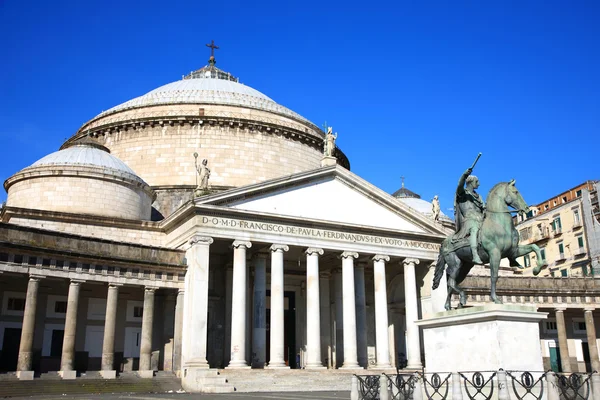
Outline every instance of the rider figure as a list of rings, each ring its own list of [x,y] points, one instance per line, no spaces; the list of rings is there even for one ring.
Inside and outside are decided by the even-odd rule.
[[[469,242],[472,253],[472,261],[476,264],[484,264],[480,258],[477,250],[478,232],[483,220],[483,212],[485,208],[485,204],[481,196],[475,191],[479,186],[479,181],[477,177],[471,174],[473,168],[469,168],[461,175],[456,192],[456,201],[457,213],[456,217],[458,230],[455,239],[461,239],[469,235]]]

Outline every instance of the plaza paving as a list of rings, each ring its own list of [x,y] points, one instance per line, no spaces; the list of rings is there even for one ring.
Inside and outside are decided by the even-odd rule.
[[[44,396],[22,397],[12,397],[11,400],[23,400],[27,399],[42,400],[124,400],[170,400],[174,399],[179,400],[252,400],[262,399],[273,400],[323,400],[350,399],[350,392],[334,391],[328,392],[289,392],[239,393],[213,394],[186,394],[188,393],[174,394],[167,393],[161,394],[108,394],[94,395]]]

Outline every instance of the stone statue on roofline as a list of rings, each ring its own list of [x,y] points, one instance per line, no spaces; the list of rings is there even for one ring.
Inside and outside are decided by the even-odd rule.
[[[333,134],[332,129],[332,127],[328,127],[325,139],[324,146],[324,156],[327,157],[333,157],[334,152],[336,145],[335,146],[335,141],[337,138],[337,133]]]
[[[197,197],[209,193],[209,180],[211,172],[209,168],[207,167],[208,161],[207,159],[203,159],[200,165],[198,165],[197,160],[198,154],[194,152],[195,161],[195,165],[197,174],[196,177],[196,184],[197,186],[193,194]]]
[[[440,206],[439,200],[437,195],[435,195],[432,201],[432,216],[435,222],[439,222],[440,214],[441,211]]]
[[[459,295],[459,308],[466,304],[466,293],[459,285],[467,276],[474,265],[478,264],[489,263],[491,279],[490,297],[496,304],[503,303],[496,293],[496,286],[501,258],[508,258],[511,266],[524,268],[516,262],[516,258],[534,252],[537,258],[537,264],[532,273],[537,276],[545,265],[538,246],[534,244],[519,245],[519,233],[515,228],[511,212],[529,212],[529,207],[515,186],[515,181],[497,183],[489,192],[486,203],[476,190],[479,186],[479,180],[471,173],[481,155],[480,152],[473,165],[461,175],[456,192],[455,203],[456,233],[449,235],[442,243],[435,269],[432,288],[436,290],[445,272],[447,279],[447,295],[445,309],[450,310],[453,292]]]

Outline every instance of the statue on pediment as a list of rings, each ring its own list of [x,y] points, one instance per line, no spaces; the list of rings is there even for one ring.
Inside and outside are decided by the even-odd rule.
[[[209,189],[209,180],[211,172],[207,166],[208,160],[204,158],[198,166],[197,160],[198,154],[194,152],[195,162],[195,166],[197,174],[196,177],[196,184],[197,186],[194,192],[196,197],[208,193]]]
[[[333,134],[332,129],[332,127],[328,127],[325,139],[324,153],[325,157],[333,157],[335,146],[336,148],[335,142],[337,138],[337,133]]]
[[[439,200],[437,195],[435,195],[432,201],[432,216],[435,222],[439,222],[440,214],[441,210]]]

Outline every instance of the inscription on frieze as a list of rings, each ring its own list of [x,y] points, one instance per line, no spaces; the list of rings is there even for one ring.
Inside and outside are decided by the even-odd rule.
[[[308,228],[277,224],[216,217],[201,217],[201,224],[207,226],[236,228],[258,232],[265,232],[326,239],[346,241],[356,243],[377,244],[398,247],[439,251],[440,245],[435,243],[386,237],[364,234],[350,233],[314,228]]]

